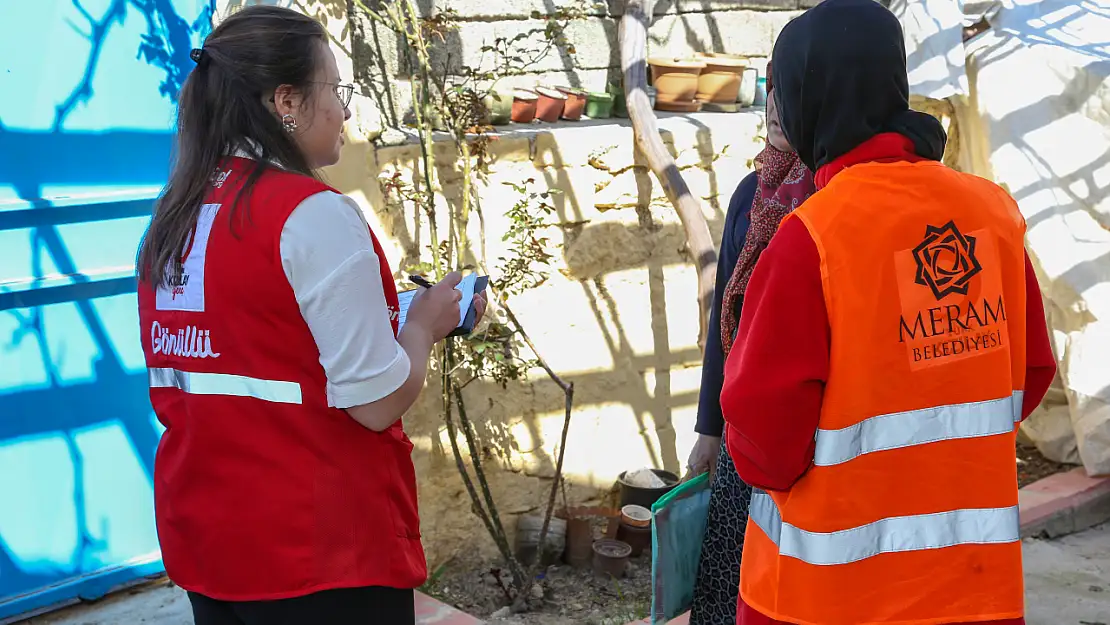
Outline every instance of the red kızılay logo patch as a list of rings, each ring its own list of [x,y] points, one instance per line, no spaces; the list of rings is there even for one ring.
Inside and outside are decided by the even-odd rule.
[[[963,234],[953,220],[941,226],[927,225],[921,242],[913,248],[894,254],[902,313],[898,322],[898,342],[904,344],[911,369],[942,365],[988,353],[1005,347],[1008,341],[1005,305],[996,243],[992,234],[985,229]]]

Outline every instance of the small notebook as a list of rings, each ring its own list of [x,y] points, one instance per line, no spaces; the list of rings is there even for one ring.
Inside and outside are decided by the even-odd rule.
[[[462,295],[460,302],[460,318],[458,326],[449,336],[461,336],[469,334],[473,331],[477,315],[474,306],[474,296],[481,293],[488,287],[488,276],[479,276],[475,274],[468,274],[456,288]],[[421,290],[416,289],[398,293],[399,312],[398,317],[398,333],[405,323],[408,309],[414,297]]]

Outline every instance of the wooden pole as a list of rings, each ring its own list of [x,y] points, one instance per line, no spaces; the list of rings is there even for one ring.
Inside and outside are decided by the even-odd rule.
[[[659,134],[657,120],[646,92],[647,80],[647,34],[652,18],[654,0],[627,0],[620,24],[619,37],[621,67],[623,75],[623,88],[637,148],[644,154],[651,169],[659,180],[668,198],[675,207],[686,234],[687,250],[698,271],[698,299],[700,315],[699,334],[699,345],[704,348],[715,283],[717,254],[704,213],[697,198],[692,194],[681,173]]]

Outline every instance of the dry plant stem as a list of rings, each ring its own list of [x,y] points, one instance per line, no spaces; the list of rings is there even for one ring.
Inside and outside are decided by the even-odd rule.
[[[440,249],[435,216],[435,197],[432,179],[434,156],[432,119],[437,103],[431,92],[431,85],[437,86],[441,117],[449,122],[446,87],[432,80],[432,64],[421,21],[410,0],[401,0],[387,4],[383,13],[372,11],[360,0],[354,1],[372,18],[398,33],[412,52],[418,65],[419,85],[412,83],[416,124],[420,139],[426,213],[430,222],[433,258],[438,278],[448,266],[462,267],[469,246],[468,229],[470,213],[474,203],[472,150],[464,128],[454,128],[452,134],[462,162],[462,201],[456,218],[450,219],[448,236],[450,245],[445,251]],[[516,593],[513,607],[517,612],[523,608],[542,558],[538,556],[527,575],[512,551],[485,473],[476,435],[469,419],[460,385],[456,384],[453,375],[457,365],[453,342],[449,341],[435,354],[440,364],[445,422],[455,461],[475,511],[498,547],[512,574]],[[562,486],[566,506],[565,482],[562,477],[575,386],[566,382],[552,369],[541,355],[516,316],[502,296],[501,301],[515,329],[550,378],[563,390],[565,398],[565,414],[557,461],[540,536],[540,554],[546,541],[558,492]],[[458,410],[458,418],[474,469],[472,480],[459,447],[453,408]],[[485,260],[485,231],[481,231],[482,265]],[[545,55],[551,51],[549,45],[541,54]]]
[[[514,327],[528,347],[536,357],[537,361],[551,379],[563,390],[565,398],[565,414],[555,471],[539,539],[538,554],[542,552],[546,540],[558,490],[562,481],[566,445],[573,406],[574,384],[565,382],[548,364],[536,347],[511,308],[502,300],[502,306]],[[523,588],[513,605],[513,611],[521,611],[542,560],[538,555],[530,570],[527,578],[528,588]]]
[[[434,150],[430,117],[431,105],[429,101],[427,68],[422,66],[421,71],[421,97],[415,98],[418,106],[414,106],[421,148],[421,157],[426,196],[425,200],[429,223],[429,231],[433,260],[437,279],[442,278],[443,266],[439,241],[435,205],[435,195],[432,180],[432,169],[434,165]],[[414,82],[414,97],[416,87]]]
[[[470,146],[465,138],[456,137],[456,142],[462,161],[463,172],[462,181],[462,194],[459,218],[459,222],[456,226],[458,231],[458,261],[460,268],[464,261],[463,255],[469,248],[468,231],[471,197],[471,184],[472,168]]]
[[[474,508],[508,564],[518,589],[523,587],[525,582],[522,568],[512,552],[483,468],[481,458],[465,408],[465,402],[451,374],[455,367],[452,345],[449,341],[439,355],[441,364],[446,424],[458,470],[463,477]],[[430,60],[417,16],[407,0],[402,3],[401,16],[395,16],[395,30],[401,32],[407,43],[417,51],[421,80],[419,89],[413,83],[414,106],[421,147],[421,158],[425,182],[432,240],[432,253],[438,275],[445,265],[441,262],[434,211],[434,193],[431,181],[431,171],[434,161],[434,152],[430,119],[433,105],[429,87],[431,83],[429,68]],[[452,398],[458,407],[460,423],[468,446],[477,481],[482,492],[481,498],[473,485],[458,447],[457,434],[451,410]],[[461,246],[452,248],[460,252],[465,248]],[[469,151],[465,155],[469,163]]]
[[[485,473],[473,428],[466,411],[465,403],[460,389],[453,379],[450,382],[450,389],[454,396],[460,422],[479,484],[482,488],[482,494],[486,503],[489,515],[494,526],[497,530],[500,538],[507,539]],[[454,365],[454,356],[448,356],[448,362]]]
[[[444,392],[454,397],[462,430],[469,450],[477,481],[486,507],[482,509],[481,502],[471,486],[472,501],[476,507],[483,510],[483,519],[491,536],[497,544],[511,570],[518,588],[524,587],[523,573],[509,546],[507,537],[491,492],[461,392],[451,376],[455,363],[452,343],[448,342],[444,347],[443,370],[447,372],[444,376]],[[434,195],[431,188],[430,171],[434,161],[434,151],[430,119],[433,105],[429,87],[432,82],[429,70],[430,59],[417,16],[409,1],[405,0],[401,6],[406,18],[412,29],[411,43],[415,44],[421,72],[421,86],[418,110],[418,121],[421,138],[423,167],[428,188],[429,202],[434,202]],[[433,255],[438,272],[442,266],[439,259],[438,243],[433,235]],[[466,246],[460,245],[447,251],[450,258],[452,250],[456,251],[456,263],[461,265],[461,254]],[[453,421],[449,419],[449,434],[454,440]],[[457,449],[457,441],[452,440],[453,450]],[[464,463],[458,470],[466,472]],[[469,178],[464,177],[464,186]],[[459,242],[465,241],[462,234]],[[433,222],[432,233],[436,232]],[[466,152],[467,163],[470,155]],[[429,217],[434,221],[434,214]]]
[[[634,130],[635,144],[645,156],[652,170],[658,178],[669,200],[676,209],[685,231],[688,250],[698,271],[699,331],[699,346],[704,350],[705,341],[714,290],[717,255],[704,213],[697,199],[691,192],[673,158],[667,150],[659,133],[656,117],[645,89],[647,81],[646,76],[647,33],[652,17],[654,0],[627,0],[619,29],[621,67],[628,112]]]
[[[536,560],[530,568],[527,579],[528,587],[522,589],[513,604],[513,611],[521,611],[524,606],[524,602],[529,594],[530,586],[535,583],[535,578],[542,561],[541,555],[546,540],[559,486],[562,482],[562,476],[565,452],[573,405],[574,383],[563,386],[565,398],[565,414],[555,472],[551,488],[539,539],[539,546]],[[561,385],[561,381],[555,380]]]
[[[474,506],[480,510],[483,521],[506,561],[514,578],[514,583],[518,589],[523,589],[525,580],[522,568],[512,552],[485,474],[470,421],[467,415],[461,391],[454,383],[451,373],[445,373],[443,377],[444,391],[444,401],[448,430],[459,471],[465,475],[469,493]],[[481,489],[487,508],[482,508],[481,499],[471,483],[458,447],[456,429],[450,416],[452,395],[458,410],[459,419],[475,471],[475,476]],[[449,366],[454,364],[453,346],[449,340],[444,346],[444,360]]]
[[[428,87],[430,80],[429,69],[430,61],[418,18],[407,0],[400,3],[388,4],[385,9],[385,17],[368,7],[360,0],[354,1],[371,17],[390,28],[400,35],[410,48],[416,50],[420,68],[420,80],[410,82],[414,103],[414,113],[421,149],[421,166],[424,184],[424,202],[429,221],[429,232],[434,269],[437,279],[441,278],[443,273],[443,265],[441,261],[437,222],[435,215],[435,197],[431,171],[434,163],[434,153],[432,145],[432,129],[430,115],[432,104]]]
[[[457,469],[462,478],[466,489],[471,500],[474,513],[481,519],[491,537],[493,537],[502,556],[509,563],[515,579],[520,580],[523,575],[518,564],[513,557],[503,532],[499,535],[486,511],[481,504],[481,500],[476,490],[468,472],[458,444],[456,427],[452,415],[452,404],[453,400],[449,390],[450,386],[449,375],[445,373],[442,377],[443,387],[443,406],[445,417],[445,423]],[[506,599],[513,599],[512,595],[506,590]]]

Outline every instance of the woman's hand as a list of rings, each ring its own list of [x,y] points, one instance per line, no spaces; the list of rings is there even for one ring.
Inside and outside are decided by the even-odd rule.
[[[429,357],[435,343],[443,339],[457,327],[459,322],[461,293],[455,288],[461,281],[461,274],[454,272],[445,276],[443,280],[415,296],[409,307],[405,323],[397,339],[408,356],[410,364],[409,376],[402,386],[388,396],[370,403],[346,408],[349,415],[365,427],[376,432],[382,432],[397,422],[416,400],[425,382]]]
[[[432,342],[437,342],[448,336],[459,325],[461,292],[456,289],[462,278],[460,273],[452,272],[430,288],[424,290],[415,296],[408,310],[405,325],[407,329],[410,325],[424,330]]]
[[[688,480],[706,472],[710,472],[710,480],[712,480],[721,446],[721,438],[699,434],[688,460],[687,467],[687,473],[684,479]]]

